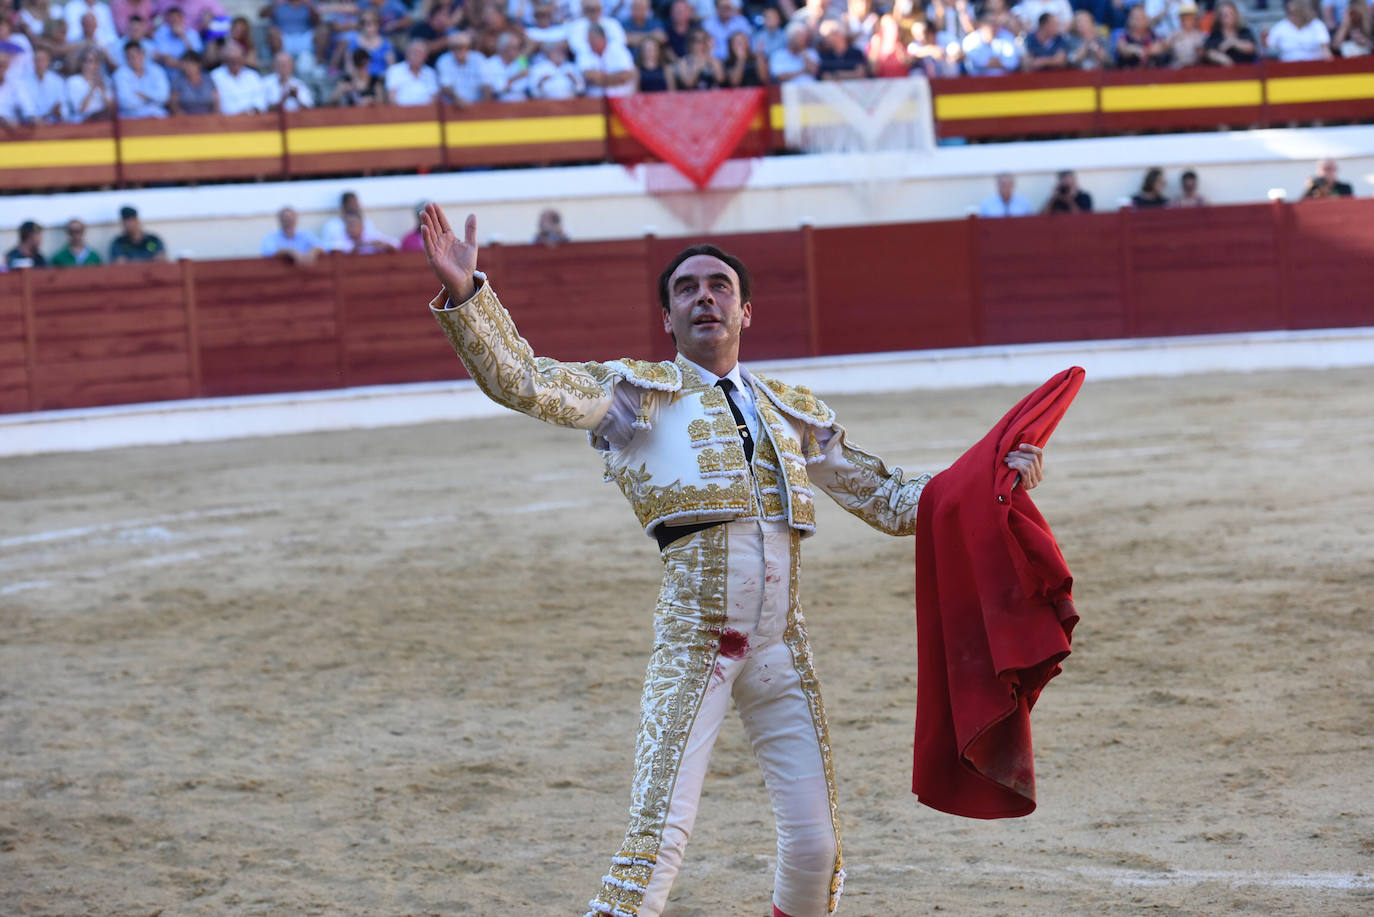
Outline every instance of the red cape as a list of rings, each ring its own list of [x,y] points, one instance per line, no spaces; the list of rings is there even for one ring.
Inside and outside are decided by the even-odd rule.
[[[1014,407],[981,441],[928,483],[919,501],[916,537],[916,598],[918,673],[913,789],[921,803],[952,814],[982,818],[1018,817],[1034,811],[1034,771],[1029,714],[1043,686],[1061,671],[1059,664],[1070,653],[1071,630],[1078,619],[1071,598],[1072,577],[1048,526],[1003,458],[1023,442],[1043,447],[1081,386],[1085,371],[1075,366],[1053,377]]]

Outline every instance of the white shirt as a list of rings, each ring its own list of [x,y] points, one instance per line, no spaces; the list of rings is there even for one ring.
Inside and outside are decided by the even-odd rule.
[[[169,82],[162,68],[149,62],[144,64],[144,74],[140,76],[127,66],[121,67],[113,76],[114,84],[121,117],[135,118],[166,117],[167,113],[166,105],[170,92]]]
[[[617,45],[608,42],[601,55],[597,55],[589,48],[577,56],[576,67],[584,75],[593,70],[608,75],[625,71],[635,72],[635,66],[629,51],[623,44]],[[625,83],[608,87],[588,85],[586,95],[590,98],[631,96],[636,90],[636,81],[632,79]]]
[[[440,86],[449,89],[457,97],[465,102],[473,103],[481,100],[481,86],[483,82],[483,68],[487,60],[480,52],[469,50],[464,62],[459,63],[453,51],[445,52],[437,61],[435,66]]]
[[[978,213],[980,217],[991,218],[1029,216],[1034,212],[1028,199],[1020,194],[1013,192],[1009,201],[1004,201],[998,193],[994,192],[981,202]]]
[[[799,53],[794,53],[786,46],[770,54],[768,62],[769,71],[775,80],[782,82],[791,75],[792,79],[785,81],[799,84],[804,83],[815,82],[815,77],[806,68],[808,61],[818,62],[818,56],[814,49],[805,48]]]
[[[385,83],[389,98],[394,94],[396,105],[425,105],[433,102],[439,91],[438,79],[435,69],[423,64],[418,74],[413,73],[408,62],[403,61],[386,68]]]
[[[1274,25],[1269,32],[1265,44],[1266,49],[1282,62],[1307,61],[1324,59],[1323,48],[1331,43],[1329,29],[1316,17],[1300,30],[1288,18],[1284,18]]]
[[[27,79],[27,75],[33,72],[32,45],[27,36],[13,30],[9,41],[18,46],[21,50],[11,55],[7,72],[10,79],[16,78]]]
[[[587,34],[592,22],[585,17],[580,17],[567,24],[567,41],[574,58],[581,56],[582,52],[589,49]],[[608,47],[614,45],[627,46],[626,35],[621,24],[603,11],[603,16],[596,22],[604,30]]]
[[[341,216],[336,216],[325,222],[320,235],[320,241],[323,249],[333,251],[350,251],[353,244],[347,236],[345,221]],[[399,240],[380,232],[370,218],[364,217],[362,238],[364,242],[380,241],[389,243],[394,247],[399,247]]]
[[[525,33],[528,38],[542,46],[559,42],[566,42],[568,38],[568,26],[565,22],[545,27],[540,27],[532,25],[526,27]]]
[[[529,79],[532,97],[541,99],[558,100],[576,97],[587,87],[581,73],[572,62],[566,61],[559,65],[555,65],[546,58],[542,58],[531,67]]]
[[[31,121],[36,117],[36,112],[31,94],[31,81],[18,79],[13,73],[9,73],[0,85],[0,119],[13,124]]]
[[[508,102],[526,100],[528,96],[528,83],[527,68],[525,62],[518,58],[507,65],[498,55],[494,55],[485,62],[483,69],[483,83],[490,88],[496,100]]]
[[[119,39],[109,4],[99,0],[89,3],[85,0],[70,0],[63,9],[63,18],[67,21],[67,41],[78,41],[84,34],[81,25],[81,19],[88,12],[95,15],[97,23],[95,37],[98,44],[105,48]]]
[[[65,83],[68,119],[74,122],[82,122],[96,114],[107,109],[106,96],[102,96],[96,87],[91,86],[79,72],[67,78]],[[109,99],[113,102],[113,92],[109,87],[108,82],[101,78],[107,89]],[[82,111],[82,105],[90,95],[89,107]]]
[[[227,66],[222,66],[213,70],[210,76],[219,95],[221,114],[230,115],[251,112],[261,112],[267,110],[267,105],[262,78],[257,72],[245,66],[236,77],[229,72]]]
[[[302,108],[314,108],[314,100],[310,88],[302,81],[294,75],[288,79],[286,89],[296,88],[296,96],[287,99],[282,107],[286,111],[296,111]],[[269,107],[277,104],[281,101],[283,94],[283,89],[279,75],[274,72],[263,80],[263,88],[265,101]]]
[[[44,118],[57,106],[57,120],[65,119],[67,111],[65,81],[58,73],[50,70],[41,75],[33,74],[29,81],[29,92],[32,98],[37,118]]]

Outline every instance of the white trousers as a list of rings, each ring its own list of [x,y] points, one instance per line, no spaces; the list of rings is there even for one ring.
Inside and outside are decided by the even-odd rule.
[[[732,697],[761,769],[771,800],[779,838],[773,904],[790,917],[822,917],[835,909],[843,878],[832,763],[824,710],[797,599],[799,543],[797,534],[781,523],[735,522],[710,528],[670,544],[663,552],[664,581],[655,614],[656,642],[646,675],[628,831],[589,913],[621,917],[654,917],[662,912],[692,830],[710,754]]]

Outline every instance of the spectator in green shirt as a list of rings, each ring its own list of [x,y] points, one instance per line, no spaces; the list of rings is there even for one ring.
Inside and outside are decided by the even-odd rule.
[[[111,263],[121,263],[147,261],[167,261],[167,256],[164,244],[158,236],[145,232],[142,227],[136,209],[130,206],[125,206],[120,209],[120,216],[124,232],[111,242],[110,259]]]
[[[66,224],[67,242],[51,259],[51,265],[61,267],[101,265],[102,260],[96,251],[85,244],[85,226],[81,220],[73,218]]]

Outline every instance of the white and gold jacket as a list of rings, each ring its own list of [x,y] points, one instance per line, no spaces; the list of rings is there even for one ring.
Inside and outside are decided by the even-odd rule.
[[[461,304],[448,303],[442,291],[431,303],[431,310],[477,386],[496,402],[542,421],[587,430],[593,446],[603,451],[607,479],[617,482],[647,533],[662,523],[675,525],[756,518],[785,522],[804,537],[815,531],[812,483],[871,526],[892,534],[914,534],[918,499],[930,475],[906,480],[900,467],[889,470],[879,458],[850,445],[832,410],[805,388],[741,371],[753,394],[760,428],[751,470],[746,464],[743,446],[722,390],[705,382],[690,361],[650,362],[627,359],[576,364],[535,356],[486,280],[479,275],[480,286],[472,298]],[[617,404],[624,404],[624,386],[630,387],[638,402],[629,440],[613,444],[597,432]]]

